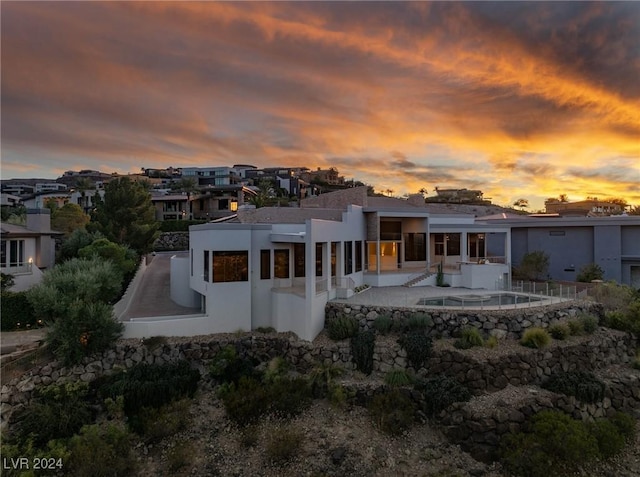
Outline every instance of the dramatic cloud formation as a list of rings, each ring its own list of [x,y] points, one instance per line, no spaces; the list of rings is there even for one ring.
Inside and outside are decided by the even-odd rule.
[[[338,167],[343,174],[401,194],[437,186],[478,188],[503,205],[524,196],[537,209],[546,197],[567,193],[574,200],[590,195],[621,197],[640,205],[640,3],[522,2],[427,3],[371,2],[247,3],[199,2],[2,2],[2,176],[56,177],[66,170],[83,168],[128,172],[144,167],[251,164],[265,166]]]

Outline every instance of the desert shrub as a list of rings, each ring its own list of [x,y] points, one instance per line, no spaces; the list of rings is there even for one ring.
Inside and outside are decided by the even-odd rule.
[[[45,340],[53,354],[66,365],[78,364],[84,357],[107,350],[114,344],[121,335],[125,326],[113,316],[112,306],[101,302],[88,302],[76,301],[69,305],[66,316],[61,317],[53,322],[48,330]]]
[[[80,477],[110,477],[116,475],[132,475],[135,468],[135,457],[131,454],[132,442],[131,436],[124,427],[113,423],[105,423],[82,427],[80,434],[73,436],[69,442],[70,456],[64,468],[68,474]]]
[[[616,412],[610,420],[616,427],[621,435],[623,436],[626,442],[633,442],[635,435],[636,421],[631,415],[621,412]]]
[[[189,399],[181,399],[157,408],[149,407],[142,408],[138,415],[138,429],[147,443],[152,443],[157,442],[166,437],[171,436],[187,428],[190,403]]]
[[[300,453],[304,440],[304,434],[299,430],[294,427],[289,426],[279,428],[272,432],[267,442],[265,450],[267,458],[272,462],[278,464],[283,464],[292,460]]]
[[[255,369],[253,362],[248,359],[239,356],[234,346],[228,345],[219,350],[213,358],[209,366],[209,371],[211,376],[220,383],[238,383],[241,377],[246,376],[257,376],[258,374]]]
[[[584,282],[588,283],[594,280],[602,280],[604,276],[604,270],[598,265],[594,263],[590,263],[582,267],[578,273],[576,279],[579,282]]]
[[[17,442],[24,442],[28,439],[32,440],[33,445],[40,448],[44,447],[50,440],[70,437],[81,429],[85,425],[93,421],[93,414],[87,400],[88,388],[87,383],[66,383],[61,385],[53,384],[36,391],[35,396],[31,403],[17,414],[15,422],[12,427],[11,438]]]
[[[521,345],[531,348],[535,348],[539,349],[545,347],[551,342],[551,338],[545,329],[533,327],[525,331],[520,341]]]
[[[259,430],[258,426],[250,425],[245,427],[240,430],[240,438],[239,440],[243,447],[248,448],[254,447],[258,444],[259,438]]]
[[[15,285],[15,276],[11,274],[7,274],[3,272],[0,272],[0,291],[8,291],[11,287]]]
[[[602,325],[615,329],[640,335],[640,299],[633,301],[624,308],[620,310],[606,312]]]
[[[592,334],[596,331],[598,327],[599,320],[596,316],[585,314],[579,315],[579,320],[585,333]]]
[[[551,335],[553,339],[560,340],[564,340],[571,335],[571,331],[568,324],[563,323],[557,323],[550,326],[548,330],[549,334]]]
[[[228,417],[237,423],[244,426],[254,422],[267,413],[268,407],[268,390],[257,379],[247,376],[242,376],[236,384],[232,383],[227,387],[222,389],[219,395],[223,402]]]
[[[64,440],[50,440],[45,448],[36,448],[31,441],[18,444],[8,444],[3,435],[3,441],[0,448],[3,463],[2,474],[3,477],[30,477],[36,475],[61,475],[64,470],[68,467],[67,462],[69,461],[70,453]],[[20,465],[11,465],[12,462],[20,462],[19,458],[26,458],[28,463],[33,464],[36,459],[46,462],[49,469],[48,473],[36,474],[32,471],[26,471],[20,468]]]
[[[407,334],[399,339],[400,346],[406,351],[408,360],[411,366],[417,371],[426,364],[427,361],[431,354],[432,342],[430,338],[426,336],[421,332],[413,332]]]
[[[254,330],[255,332],[265,334],[274,333],[276,332],[275,328],[268,326],[270,327],[259,327]]]
[[[328,393],[327,398],[332,406],[339,408],[343,408],[346,404],[349,399],[355,397],[355,391],[350,391],[344,386],[340,384],[333,384],[329,389]]]
[[[580,335],[584,332],[583,323],[579,320],[575,319],[567,322],[567,325],[569,328],[570,335],[575,336]]]
[[[397,387],[410,385],[414,383],[414,377],[405,370],[391,370],[385,374],[385,379],[384,377],[385,384],[391,387]]]
[[[489,336],[485,342],[485,346],[492,349],[495,348],[498,344],[498,339],[496,336],[492,335],[490,336]]]
[[[272,358],[268,363],[264,371],[263,380],[268,383],[274,382],[286,377],[290,367],[289,363],[280,356]]]
[[[475,346],[484,346],[484,340],[481,335],[478,329],[474,327],[466,327],[461,332],[460,338],[455,341],[454,346],[460,349],[467,349],[471,348]]]
[[[0,314],[0,330],[5,331],[35,327],[39,324],[33,308],[29,302],[27,292],[23,291],[19,292],[14,292],[2,290],[0,300],[1,311]]]
[[[432,417],[456,402],[463,402],[468,401],[471,397],[471,393],[467,387],[461,384],[453,378],[445,375],[439,375],[416,384],[415,389],[419,391],[423,394],[424,402],[423,411],[428,416]]]
[[[335,318],[329,322],[327,330],[330,338],[333,340],[343,340],[355,336],[359,329],[359,321],[354,317],[343,315]]]
[[[619,453],[624,448],[626,443],[624,437],[619,431],[615,424],[606,419],[601,419],[588,424],[589,434],[595,437],[597,443],[600,456],[605,459],[608,459]]]
[[[167,344],[167,338],[164,336],[154,336],[147,338],[143,339],[143,343],[146,348],[150,351],[152,351],[158,348]]]
[[[393,322],[393,319],[388,315],[380,315],[375,318],[373,325],[373,328],[379,333],[384,335],[388,334],[391,330]]]
[[[232,383],[222,388],[219,395],[222,400],[229,418],[241,425],[245,426],[254,422],[264,415],[269,414],[281,417],[290,417],[299,413],[311,403],[311,392],[306,380],[300,378],[292,379],[287,377],[271,383],[262,383],[255,378],[247,376],[242,376],[237,384]]]
[[[194,461],[194,457],[195,451],[191,442],[181,441],[167,451],[167,461],[168,467],[171,472],[175,472],[185,467]]]
[[[599,284],[589,291],[594,300],[603,305],[607,311],[614,310],[622,310],[624,309],[635,300],[638,299],[638,292],[632,288],[626,285],[617,284],[615,281]]]
[[[602,401],[605,391],[605,384],[593,375],[593,373],[582,371],[568,371],[550,376],[547,380],[542,383],[542,387],[553,392],[574,396],[582,402],[591,403]]]
[[[425,330],[432,326],[433,322],[430,316],[424,313],[414,313],[408,318],[406,325],[406,331],[420,331]]]
[[[415,405],[411,399],[404,393],[397,389],[393,389],[389,391],[375,396],[370,403],[368,408],[376,426],[384,432],[393,435],[401,434],[405,430],[409,428],[414,421],[414,417],[416,409]]]
[[[345,372],[343,368],[332,363],[323,363],[313,368],[309,374],[308,379],[310,390],[313,397],[320,398],[327,396],[333,386],[335,386],[334,379],[342,375]]]
[[[192,397],[196,390],[201,375],[198,371],[190,367],[189,362],[183,361],[163,365],[142,363],[136,365],[125,372],[104,376],[95,381],[93,385],[100,397],[115,399],[119,396],[123,396],[124,400],[123,410],[134,430],[140,431],[142,425],[139,414],[143,408],[158,408],[174,400],[185,397]]]
[[[373,371],[373,359],[375,344],[375,334],[371,331],[364,331],[358,333],[351,338],[351,344],[352,358],[358,370],[368,375]]]
[[[576,470],[580,465],[597,457],[599,453],[597,441],[595,437],[589,433],[587,427],[583,422],[572,419],[564,413],[557,411],[543,411],[530,418],[530,431],[504,435],[501,441],[500,448],[501,462],[506,469],[514,474],[529,477],[546,477]]]

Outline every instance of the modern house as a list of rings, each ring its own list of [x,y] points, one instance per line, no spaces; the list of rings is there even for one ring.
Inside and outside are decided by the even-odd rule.
[[[54,237],[62,233],[50,230],[50,209],[27,209],[26,226],[2,223],[1,227],[0,252],[0,272],[14,276],[14,285],[11,291],[20,291],[25,290],[38,283],[42,276],[42,270],[53,267],[55,258],[55,248]]]
[[[430,215],[421,196],[407,202],[399,199],[367,197],[365,186],[327,194],[303,200],[300,208],[268,208],[239,210],[232,222],[204,224],[190,227],[190,257],[172,267],[172,273],[188,276],[188,280],[172,281],[172,297],[185,306],[200,305],[205,315],[194,328],[198,333],[229,332],[272,326],[279,331],[293,331],[303,339],[312,340],[323,329],[325,304],[333,298],[351,296],[359,286],[436,285],[436,268],[441,264],[445,281],[453,286],[496,289],[509,281],[510,228],[499,224],[476,224],[473,215]]]
[[[623,205],[617,202],[612,202],[604,200],[592,199],[574,202],[564,202],[557,199],[550,199],[545,202],[545,208],[547,213],[556,213],[562,216],[606,216],[623,213],[625,209]]]

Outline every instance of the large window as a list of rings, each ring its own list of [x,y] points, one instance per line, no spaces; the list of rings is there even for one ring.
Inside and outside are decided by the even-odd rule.
[[[359,272],[362,271],[362,241],[356,241],[355,244],[355,272]]]
[[[10,261],[10,267],[18,267],[24,265],[24,240],[10,240],[10,253],[9,257]]]
[[[268,248],[264,250],[261,250],[260,255],[260,262],[261,266],[260,277],[262,279],[271,279],[271,252]]]
[[[294,277],[305,277],[305,243],[295,243],[294,246]]]
[[[213,283],[229,282],[248,281],[248,251],[213,251]]]
[[[401,240],[401,222],[397,221],[380,221],[380,240],[391,241],[397,241]]]
[[[353,271],[353,253],[352,249],[353,241],[345,241],[344,244],[345,259],[344,264],[344,271],[345,275],[350,275]]]
[[[204,281],[209,281],[209,272],[210,268],[209,255],[209,251],[204,251]]]
[[[434,234],[434,255],[439,256],[444,256],[445,254],[445,235],[441,233],[437,233],[439,234]]]
[[[274,250],[274,278],[289,278],[289,250],[284,249]]]
[[[338,242],[331,242],[331,275],[332,277],[336,276],[337,256],[337,252]]]
[[[426,233],[406,233],[404,236],[405,261],[426,261]]]

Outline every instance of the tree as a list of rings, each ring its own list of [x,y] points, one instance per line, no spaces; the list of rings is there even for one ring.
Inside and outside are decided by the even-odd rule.
[[[38,317],[47,320],[54,320],[66,317],[73,302],[80,301],[86,303],[110,303],[120,295],[123,279],[122,274],[113,263],[99,257],[93,257],[89,259],[79,259],[75,258],[58,265],[44,273],[42,281],[27,292],[29,301],[33,306]]]
[[[640,215],[640,205],[638,206],[631,206],[628,211],[628,215]]]
[[[52,212],[51,221],[51,228],[64,233],[67,238],[75,229],[83,229],[88,224],[90,219],[88,215],[85,214],[80,206],[72,203],[66,203],[62,208],[57,208]]]
[[[550,260],[548,255],[542,251],[534,251],[525,254],[522,259],[520,265],[516,268],[515,273],[519,278],[529,280],[535,280],[543,278],[547,275]]]
[[[527,199],[521,198],[517,200],[513,203],[514,208],[515,207],[520,207],[522,211],[523,210],[529,207],[529,202]]]
[[[126,246],[114,243],[105,238],[100,238],[95,240],[89,245],[82,248],[78,251],[78,257],[86,259],[97,256],[110,261],[126,276],[134,272],[137,264],[137,256],[135,252]]]
[[[80,249],[89,245],[96,240],[105,237],[99,232],[90,233],[85,229],[75,229],[62,243],[57,260],[58,262],[62,262],[72,258],[77,258]]]
[[[87,227],[89,231],[100,231],[110,240],[120,244],[129,246],[141,254],[148,252],[157,236],[159,224],[155,219],[155,209],[151,201],[151,196],[145,184],[141,182],[133,182],[127,177],[111,180],[106,186],[104,198],[96,197],[96,207],[91,222]]]
[[[560,194],[558,198],[559,201],[564,203],[569,202],[569,199],[567,194]]]

